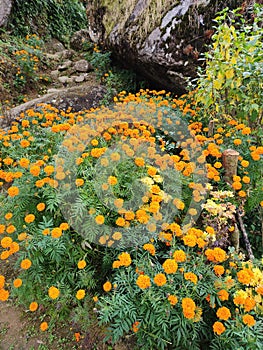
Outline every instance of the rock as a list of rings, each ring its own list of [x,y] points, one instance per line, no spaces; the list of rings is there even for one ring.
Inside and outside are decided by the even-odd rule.
[[[92,70],[93,69],[90,63],[87,61],[83,59],[81,60],[80,60],[76,62],[75,63],[73,69],[74,67],[75,71],[80,72],[87,72]]]
[[[45,51],[53,54],[64,51],[65,49],[64,45],[58,40],[54,38],[51,38],[50,40],[45,43]]]
[[[55,71],[51,71],[50,74],[50,75],[52,79],[57,79],[59,75],[59,71],[57,70],[53,70]]]
[[[65,59],[71,59],[73,57],[74,53],[74,51],[70,50],[64,50],[53,54],[51,53],[46,53],[44,54],[47,59],[51,61],[55,61],[58,62]]]
[[[88,29],[82,29],[74,33],[70,40],[70,46],[73,50],[77,51],[81,51],[85,49],[85,44],[91,42]]]
[[[89,25],[89,33],[92,40],[97,43],[104,44],[105,48],[111,51],[114,58],[121,62],[127,67],[132,68],[149,81],[154,82],[155,88],[164,88],[179,94],[185,92],[188,77],[195,77],[199,62],[200,53],[204,52],[213,32],[213,20],[217,12],[226,7],[233,8],[240,7],[244,0],[168,0],[164,1],[156,0],[129,0],[129,7],[126,0],[89,0],[87,8],[87,14]]]
[[[70,67],[72,66],[72,62],[73,61],[69,60],[62,63],[62,64],[58,66],[58,71],[62,71],[66,70]]]
[[[12,9],[13,1],[14,0],[0,0],[0,27],[2,27],[6,25],[10,14]]]
[[[83,75],[79,75],[81,76],[76,76],[74,79],[74,80],[76,83],[80,83],[84,81],[85,80],[85,76]]]
[[[70,78],[67,76],[60,76],[59,78],[58,76],[58,81],[63,84],[66,84],[70,82]]]

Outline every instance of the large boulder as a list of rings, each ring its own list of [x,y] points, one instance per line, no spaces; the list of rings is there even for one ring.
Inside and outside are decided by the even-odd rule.
[[[107,49],[111,50],[114,56],[123,63],[133,68],[148,80],[154,82],[156,87],[165,88],[180,93],[185,91],[187,77],[195,77],[196,69],[200,62],[200,53],[205,52],[205,47],[213,33],[213,20],[217,12],[226,7],[235,8],[242,5],[243,0],[114,0],[90,0],[87,7],[87,13],[89,24],[89,33],[91,40],[97,43],[104,44]]]
[[[13,0],[0,0],[0,27],[2,27],[7,24],[7,22],[9,15],[10,15],[13,3]]]

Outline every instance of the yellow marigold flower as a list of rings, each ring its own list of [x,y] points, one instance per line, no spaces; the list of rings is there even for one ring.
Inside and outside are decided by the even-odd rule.
[[[48,294],[51,299],[57,299],[59,297],[60,293],[59,289],[53,286],[51,286],[48,291]]]
[[[25,219],[24,219],[26,223],[30,223],[34,222],[35,218],[35,215],[31,214],[27,214],[29,215],[26,215]]]
[[[176,262],[185,262],[186,260],[186,255],[184,251],[182,250],[176,250],[175,252],[174,250],[173,257]]]
[[[165,275],[162,273],[158,273],[160,274],[155,275],[154,279],[154,283],[158,286],[162,286],[166,284],[167,280]]]
[[[142,289],[145,289],[150,287],[151,286],[150,277],[146,275],[139,275],[139,276],[136,281],[137,286]]]
[[[221,307],[217,310],[216,314],[219,319],[224,320],[228,320],[231,316],[230,310],[226,307]]]
[[[15,186],[10,186],[12,187],[9,187],[7,191],[9,196],[12,197],[17,196],[19,193],[19,188]]]
[[[122,237],[122,233],[121,232],[117,232],[117,231],[113,233],[112,238],[112,239],[116,240],[120,240]]]
[[[157,171],[158,170],[154,167],[150,166],[147,171],[148,175],[151,176],[152,176],[156,175]]]
[[[59,228],[64,231],[69,229],[69,224],[65,222],[64,222],[60,224]]]
[[[214,333],[218,334],[216,335],[221,335],[226,329],[224,325],[223,324],[223,323],[216,321],[213,325],[213,329]]]
[[[85,268],[87,264],[85,260],[80,260],[77,265],[79,269],[84,269]]]
[[[43,235],[49,235],[50,234],[50,230],[48,227],[47,229],[43,229],[42,232]]]
[[[23,283],[21,279],[19,278],[18,278],[14,280],[13,283],[14,287],[17,288],[21,287],[22,283]]]
[[[143,249],[148,251],[150,254],[154,256],[155,254],[155,249],[154,245],[150,243],[147,243],[143,245]]]
[[[19,161],[19,165],[24,168],[27,168],[29,166],[30,162],[27,158],[21,158]]]
[[[217,262],[222,262],[226,260],[227,259],[227,255],[225,251],[222,249],[217,247],[215,248],[214,249],[214,257]]]
[[[174,295],[169,295],[168,298],[168,300],[172,306],[176,305],[178,301],[178,298]]]
[[[54,166],[50,165],[49,165],[45,167],[44,166],[44,171],[49,177],[54,171]]]
[[[225,301],[229,299],[229,293],[225,290],[223,289],[219,291],[218,292],[217,294],[218,296],[221,301]]]
[[[162,265],[162,266],[164,270],[167,274],[171,274],[176,273],[177,269],[178,269],[178,265],[174,259],[166,259]]]
[[[221,276],[225,271],[224,267],[221,265],[215,265],[213,269],[214,269],[214,273],[218,276]]]
[[[126,220],[130,220],[129,221],[134,219],[135,217],[135,213],[132,211],[128,211],[124,213],[126,214],[124,215]]]
[[[195,317],[195,313],[196,305],[194,301],[190,298],[183,298],[182,300],[182,304],[183,312],[184,316],[189,319],[193,319]]]
[[[215,234],[214,228],[210,226],[207,226],[205,230],[208,234],[213,235]]]
[[[128,267],[131,263],[132,261],[129,253],[125,252],[121,253],[118,257],[118,258],[122,266],[124,266]]]
[[[248,176],[243,176],[242,181],[247,184],[250,183],[250,177]]]
[[[178,208],[176,209],[182,210],[186,207],[185,206],[184,202],[179,199],[175,198],[173,201],[173,204]]]
[[[42,322],[40,325],[40,330],[42,331],[46,331],[48,328],[48,323],[46,322]]]
[[[256,305],[256,301],[251,297],[250,296],[246,298],[244,303],[244,307],[245,311],[249,312],[250,311],[254,309]]]
[[[103,284],[103,289],[105,292],[109,292],[112,288],[112,284],[108,281]]]
[[[222,163],[220,162],[216,162],[214,165],[214,167],[218,169],[222,167]]]
[[[28,259],[23,259],[20,264],[20,266],[21,268],[26,270],[30,268],[32,264],[32,262]]]
[[[121,262],[118,260],[117,260],[113,262],[112,267],[112,268],[116,269],[114,268],[119,268],[121,266]]]
[[[198,282],[198,278],[197,277],[194,273],[190,272],[188,272],[184,274],[184,278],[187,280],[189,280],[195,284]]]
[[[5,214],[5,218],[6,220],[10,220],[12,218],[13,214],[9,212],[10,213]]]
[[[256,322],[253,316],[252,316],[248,314],[244,314],[246,315],[243,315],[242,319],[244,324],[248,325],[250,327],[255,325],[256,323]]]
[[[251,131],[250,127],[244,127],[242,131],[242,134],[244,135],[248,135],[252,132]]]
[[[54,238],[60,238],[62,234],[62,231],[60,227],[55,227],[57,228],[53,228],[51,231],[51,237]]]
[[[76,296],[77,299],[80,300],[84,298],[86,293],[85,294],[85,290],[81,289],[77,291]]]
[[[36,311],[38,307],[38,303],[36,302],[31,302],[29,306],[29,310],[32,312]]]
[[[36,166],[32,166],[30,169],[30,173],[34,176],[39,176],[40,172],[40,170],[41,170],[39,166],[35,165]]]
[[[121,227],[125,226],[125,224],[126,222],[124,218],[120,217],[116,220],[116,225]]]

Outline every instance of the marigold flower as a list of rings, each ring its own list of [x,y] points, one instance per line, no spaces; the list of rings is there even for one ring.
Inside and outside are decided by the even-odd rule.
[[[13,283],[14,287],[17,288],[21,287],[22,283],[23,283],[21,279],[19,278],[18,278],[14,280]]]
[[[138,332],[140,323],[141,322],[135,321],[132,326],[132,329],[134,333]]]
[[[113,233],[112,238],[112,239],[116,240],[120,240],[122,237],[122,233],[121,232],[117,232],[117,231]]]
[[[116,225],[121,227],[125,226],[125,224],[126,222],[124,218],[120,217],[116,220]]]
[[[5,217],[6,220],[10,220],[13,216],[13,214],[9,212],[9,213],[6,214]]]
[[[5,282],[5,277],[2,275],[0,275],[0,288],[1,290],[4,286]]]
[[[195,317],[195,313],[196,305],[194,301],[190,298],[183,298],[182,300],[182,304],[183,312],[184,316],[188,319],[193,319]]]
[[[32,263],[29,259],[23,259],[20,264],[20,267],[25,270],[29,269],[31,267]]]
[[[79,187],[83,185],[84,184],[84,180],[79,178],[80,179],[76,179],[75,182],[76,186]]]
[[[81,289],[77,291],[76,296],[77,299],[80,300],[84,298],[86,293],[85,294],[85,290]]]
[[[146,275],[139,275],[136,281],[137,286],[142,289],[145,289],[150,287],[151,286],[150,277]]]
[[[228,320],[231,316],[230,310],[226,307],[221,307],[217,310],[216,314],[219,319],[224,320]]]
[[[19,188],[15,186],[10,186],[12,187],[9,187],[7,191],[9,196],[12,197],[17,196],[19,193]]]
[[[166,259],[162,265],[162,266],[164,270],[167,274],[171,274],[176,273],[177,269],[178,269],[178,265],[174,259]]]
[[[237,275],[238,280],[240,283],[248,285],[249,284],[251,280],[251,276],[248,272],[247,270],[242,270],[238,272]]]
[[[184,244],[190,247],[194,247],[196,245],[197,241],[197,240],[196,236],[195,236],[191,234],[188,234],[186,235],[182,238],[184,242]]]
[[[24,219],[26,223],[30,223],[34,222],[35,218],[35,215],[31,214],[27,214],[29,215],[26,215],[25,219]]]
[[[29,310],[32,312],[36,311],[38,307],[38,303],[36,302],[31,302],[29,306]]]
[[[240,190],[242,187],[242,186],[241,182],[238,182],[236,181],[232,183],[232,188],[236,190]]]
[[[124,217],[125,215],[125,220],[129,220],[129,221],[134,219],[135,217],[135,213],[132,211],[126,211]]]
[[[172,306],[176,305],[178,301],[178,298],[174,295],[169,295],[168,298],[168,300]]]
[[[221,276],[225,271],[224,267],[221,265],[215,265],[213,269],[215,274],[218,276]]]
[[[173,257],[176,262],[185,262],[186,260],[186,255],[184,251],[182,250],[176,250],[175,252],[174,250]]]
[[[132,262],[131,258],[129,253],[125,252],[121,253],[118,257],[118,258],[122,266],[124,266],[128,267]]]
[[[256,301],[251,297],[248,297],[245,299],[244,306],[245,311],[249,312],[250,311],[254,309],[256,305]]]
[[[27,168],[29,166],[30,162],[30,160],[26,158],[21,158],[19,161],[19,165],[24,168]]]
[[[5,249],[10,247],[13,241],[11,237],[5,237],[1,239],[1,244],[2,248],[3,248]]]
[[[54,166],[50,165],[46,165],[48,166],[44,167],[44,171],[49,177],[54,171]]]
[[[143,158],[137,157],[137,159],[136,157],[134,161],[135,163],[138,167],[143,167],[145,164],[145,162]]]
[[[103,289],[105,292],[109,292],[112,288],[112,284],[108,281],[103,284]]]
[[[218,334],[216,335],[221,335],[226,329],[224,325],[223,324],[223,323],[216,321],[213,325],[213,329],[214,333]]]
[[[8,300],[9,296],[9,291],[4,289],[0,289],[0,301],[4,301],[3,302],[7,300]]]
[[[242,140],[240,139],[236,139],[232,142],[236,145],[238,145],[242,144]]]
[[[64,231],[68,230],[69,228],[69,224],[66,222],[64,222],[60,224],[59,228]]]
[[[246,168],[247,167],[249,166],[249,162],[245,160],[242,160],[241,163],[242,166]]]
[[[53,286],[51,286],[48,291],[48,294],[51,299],[57,299],[59,297],[60,293],[59,289]]]
[[[44,210],[46,206],[45,203],[41,203],[43,202],[39,203],[38,203],[36,208],[37,208],[38,211],[43,211]]]
[[[14,225],[10,225],[6,228],[6,232],[10,234],[14,233],[16,231],[16,227]]]
[[[238,195],[243,198],[246,197],[246,192],[242,190],[238,192]]]
[[[109,176],[108,179],[108,184],[112,185],[112,186],[117,184],[118,182],[117,178],[114,176]]]
[[[80,260],[77,265],[79,269],[84,269],[85,268],[87,264],[85,260]]]
[[[219,298],[221,301],[225,301],[229,299],[229,294],[226,290],[222,289],[223,290],[220,290],[217,294]]]
[[[48,323],[46,322],[42,322],[40,325],[40,330],[42,331],[46,331],[48,328]]]
[[[187,280],[189,280],[195,284],[198,282],[198,278],[197,277],[194,273],[190,272],[188,272],[184,274],[184,278]]]
[[[55,227],[57,228],[53,228],[51,231],[51,237],[54,238],[60,238],[62,234],[62,231],[60,227]]]
[[[162,286],[166,284],[167,280],[165,275],[162,273],[158,273],[160,274],[155,275],[154,279],[154,283],[158,286]]]
[[[143,249],[147,251],[152,255],[154,256],[155,254],[155,249],[154,245],[150,243],[147,243],[143,245]]]
[[[252,316],[248,314],[244,314],[246,315],[243,315],[242,319],[244,324],[248,325],[250,327],[255,325],[256,323],[256,322],[253,316]]]
[[[34,176],[39,176],[40,172],[40,170],[41,170],[39,166],[35,165],[36,166],[32,166],[30,169],[30,173]]]

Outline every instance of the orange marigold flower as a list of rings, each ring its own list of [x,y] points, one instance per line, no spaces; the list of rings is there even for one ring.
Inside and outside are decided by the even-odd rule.
[[[79,269],[84,269],[85,268],[87,264],[85,260],[80,260],[77,265]]]
[[[246,192],[242,190],[238,192],[238,195],[243,198],[246,197]]]
[[[60,224],[59,228],[64,231],[69,229],[69,224],[66,222],[64,222]]]
[[[77,187],[83,186],[84,182],[84,180],[80,178],[78,179],[77,180],[76,178],[75,183]]]
[[[5,277],[2,275],[0,275],[0,288],[1,290],[4,286],[5,282]]]
[[[151,176],[152,176],[156,175],[157,171],[158,170],[154,167],[150,166],[147,171],[148,175]]]
[[[174,250],[173,257],[176,262],[182,262],[186,261],[186,255],[184,251],[182,250],[176,250],[175,252]]]
[[[135,321],[132,326],[132,329],[134,333],[138,332],[140,323],[141,322]]]
[[[245,311],[249,312],[250,311],[254,309],[256,305],[256,301],[251,297],[247,297],[245,300],[244,307]]]
[[[222,249],[217,247],[215,248],[214,249],[214,257],[217,262],[222,262],[226,260],[227,259],[227,255],[225,251]]]
[[[195,237],[193,234],[188,234],[186,235],[182,238],[184,242],[184,244],[190,247],[194,247],[196,245],[197,241],[196,235]]]
[[[249,162],[245,160],[243,160],[242,159],[241,164],[243,167],[248,167],[249,166]]]
[[[220,275],[224,274],[225,270],[223,266],[221,265],[215,265],[213,269],[214,269],[214,273],[218,276],[222,276]]]
[[[198,278],[197,277],[194,273],[190,272],[188,272],[184,274],[184,278],[187,280],[189,280],[195,284],[198,282]]]
[[[103,284],[103,289],[105,292],[109,292],[112,288],[112,284],[108,281]]]
[[[57,228],[53,228],[51,231],[51,237],[54,238],[60,238],[62,234],[62,231],[60,227],[55,227]]]
[[[176,273],[177,269],[178,269],[178,265],[176,261],[173,259],[166,259],[162,265],[162,266],[164,270],[167,274],[171,274]]]
[[[36,311],[38,307],[38,303],[36,302],[31,302],[29,306],[29,310],[32,312]]]
[[[6,232],[10,234],[14,233],[16,230],[15,226],[14,225],[10,225],[6,228]]]
[[[240,190],[242,187],[242,186],[241,182],[235,181],[232,183],[232,188],[236,190]]]
[[[48,328],[48,323],[46,322],[42,322],[40,325],[40,330],[42,331],[46,331]]]
[[[167,280],[165,275],[162,273],[158,273],[160,274],[155,275],[154,279],[154,283],[158,286],[162,286],[166,284]]]
[[[125,252],[121,253],[118,257],[118,258],[122,266],[124,266],[128,267],[132,262],[131,258],[129,253]]]
[[[114,176],[109,176],[108,179],[108,184],[112,185],[116,185],[118,182],[117,178]]]
[[[231,316],[230,310],[226,307],[221,307],[217,310],[216,314],[219,319],[224,320],[228,320]]]
[[[14,280],[13,283],[13,284],[15,288],[19,288],[22,284],[23,283],[21,279],[19,278],[18,278]]]
[[[137,286],[142,289],[145,289],[150,287],[151,286],[150,277],[146,275],[139,275],[136,281]]]
[[[150,243],[147,243],[143,245],[143,249],[148,251],[150,254],[154,256],[155,254],[155,249],[154,245]]]
[[[217,294],[219,298],[221,301],[225,301],[229,299],[229,294],[226,290],[222,289],[223,290],[220,290]]]
[[[27,158],[21,158],[19,161],[19,165],[24,168],[27,168],[29,166],[30,162]]]
[[[57,299],[59,297],[60,293],[59,289],[53,286],[51,286],[48,291],[48,294],[51,299]]]
[[[190,298],[183,298],[182,300],[182,304],[183,312],[184,316],[189,319],[193,319],[195,317],[195,313],[196,305],[194,301]]]
[[[7,191],[9,196],[12,197],[17,196],[19,193],[19,188],[15,186],[10,186],[12,187],[9,187]]]
[[[11,237],[5,237],[1,239],[1,244],[2,248],[3,248],[5,249],[10,247],[13,241]]]
[[[4,289],[0,289],[0,301],[4,301],[8,300],[9,296],[9,291]]]
[[[253,316],[252,316],[248,314],[244,314],[246,315],[243,315],[242,319],[244,324],[248,325],[250,327],[255,325],[256,323],[256,322]]]
[[[29,259],[23,259],[20,264],[21,268],[25,270],[29,269],[31,267],[32,263]]]
[[[120,217],[116,220],[116,225],[121,227],[125,226],[125,224],[126,222],[124,218]]]
[[[243,284],[249,284],[251,280],[251,276],[248,271],[243,269],[244,270],[239,271],[237,274],[238,281]]]
[[[10,220],[13,216],[14,215],[10,212],[6,214],[5,217],[6,220]]]
[[[86,294],[84,289],[79,289],[81,290],[78,290],[76,294],[76,298],[79,300],[83,299],[85,297],[85,293]]]
[[[143,158],[137,157],[137,159],[136,157],[134,161],[135,163],[138,167],[143,167],[145,164],[145,162]]]
[[[236,145],[238,145],[242,144],[242,140],[240,139],[236,139],[232,142]]]
[[[169,295],[168,298],[168,300],[172,306],[176,305],[178,301],[178,298],[174,295]]]
[[[213,325],[213,329],[214,333],[218,334],[216,335],[221,335],[226,329],[224,325],[223,324],[223,323],[217,321],[217,323],[216,321]]]
[[[34,176],[38,176],[40,173],[40,167],[36,165],[34,167],[33,165],[30,169],[30,173]]]
[[[125,219],[131,221],[129,220],[133,220],[135,217],[135,213],[132,211],[128,211],[126,212],[125,213]]]
[[[44,171],[48,176],[52,174],[54,171],[54,166],[50,165],[46,165],[48,166],[44,167]]]
[[[39,203],[38,203],[36,208],[37,208],[38,211],[43,211],[44,210],[46,206],[45,203],[41,203],[43,202]]]
[[[26,223],[30,223],[34,222],[35,218],[35,215],[31,214],[27,214],[29,215],[26,215],[25,219],[24,219]]]

